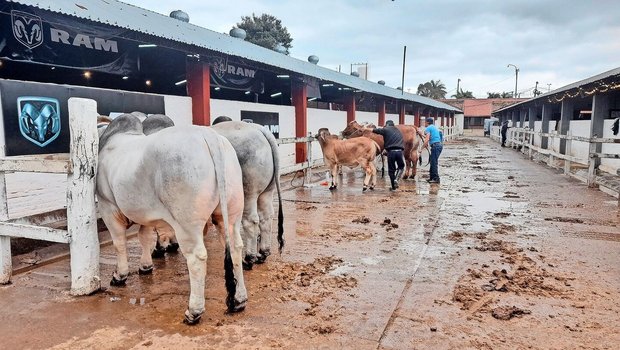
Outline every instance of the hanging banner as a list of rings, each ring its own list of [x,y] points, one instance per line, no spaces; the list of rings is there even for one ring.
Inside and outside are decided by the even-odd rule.
[[[239,58],[227,56],[210,56],[206,58],[210,66],[211,85],[238,90],[250,91],[263,94],[264,90],[263,76],[262,72],[244,60]]]
[[[273,112],[267,112],[247,111],[241,110],[241,119],[244,120],[251,121],[254,123],[261,125],[266,129],[273,134],[276,139],[280,138],[279,137],[279,132],[280,128],[279,121],[279,113]]]
[[[128,30],[121,29],[52,12],[11,3],[0,5],[0,58],[17,61],[96,71],[120,75],[129,75],[137,71],[137,63],[138,51],[136,43],[119,38]]]
[[[73,97],[89,98],[97,101],[98,113],[102,115],[113,115],[138,111],[148,114],[165,114],[164,96],[157,95],[63,85],[6,80],[0,79],[0,102],[5,136],[7,156],[56,153],[69,153],[70,137],[68,111],[68,98]]]

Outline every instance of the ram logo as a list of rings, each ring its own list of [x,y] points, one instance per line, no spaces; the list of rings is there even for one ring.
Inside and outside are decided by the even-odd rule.
[[[14,10],[11,11],[12,27],[14,37],[22,44],[30,49],[32,49],[42,44],[43,40],[43,26],[41,18],[37,16],[28,13]]]
[[[36,97],[26,96],[17,98],[18,115],[20,131],[24,138],[40,147],[45,147],[59,136],[61,128],[59,101],[56,99],[44,97]]]

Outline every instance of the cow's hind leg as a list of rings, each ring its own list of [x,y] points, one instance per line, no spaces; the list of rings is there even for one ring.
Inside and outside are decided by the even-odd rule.
[[[338,183],[338,165],[336,164],[331,167],[331,172],[332,182],[330,187],[329,188],[330,190],[334,190],[337,189]]]
[[[126,217],[115,207],[100,199],[99,206],[101,214],[103,220],[110,233],[113,243],[117,253],[117,266],[116,270],[113,274],[110,285],[115,286],[125,286],[128,275],[129,275],[127,251],[127,245],[126,230],[128,221]]]
[[[364,163],[362,161],[364,171],[366,175],[364,180],[363,191],[367,190],[373,175],[373,169],[375,169],[376,174],[376,170],[372,161],[368,161]]]
[[[271,189],[270,191],[266,191],[261,194],[258,199],[258,209],[260,233],[259,248],[259,253],[257,263],[264,263],[267,258],[271,253],[271,243],[272,221],[274,213],[273,198],[273,192]]]
[[[207,251],[205,247],[202,232],[206,222],[199,222],[194,225],[184,225],[182,226],[177,223],[173,227],[182,253],[186,258],[190,281],[190,291],[189,306],[184,315],[184,322],[191,325],[198,323],[205,310],[205,303],[204,290],[205,288]]]
[[[257,244],[259,228],[259,216],[257,208],[257,198],[253,195],[252,198],[246,198],[244,205],[244,210],[242,220],[242,226],[243,230],[242,237],[244,244],[244,249],[243,268],[246,270],[251,270],[257,258],[258,253],[257,250],[258,242]]]
[[[140,266],[138,272],[142,275],[147,274],[151,274],[153,270],[153,263],[151,254],[156,245],[157,239],[157,235],[155,232],[154,227],[148,226],[141,226],[138,232],[138,238],[140,242],[142,250],[142,253],[140,261]]]

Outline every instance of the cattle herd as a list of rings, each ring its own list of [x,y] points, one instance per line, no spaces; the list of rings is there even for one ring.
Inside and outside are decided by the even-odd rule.
[[[259,125],[233,121],[225,117],[216,118],[212,127],[192,126],[175,126],[171,119],[163,115],[146,115],[136,112],[111,119],[101,116],[98,121],[99,135],[99,158],[96,185],[100,213],[111,235],[117,254],[117,266],[110,283],[113,287],[125,285],[129,273],[126,230],[133,224],[139,225],[138,237],[142,250],[138,274],[150,274],[153,269],[153,257],[161,257],[163,252],[180,249],[186,259],[190,278],[189,308],[184,312],[184,323],[192,324],[198,323],[204,311],[205,299],[204,294],[207,252],[203,236],[209,220],[215,225],[225,245],[224,264],[227,308],[231,313],[245,309],[248,295],[244,284],[243,269],[252,269],[253,264],[264,262],[270,254],[272,222],[274,214],[273,197],[276,191],[279,200],[278,221],[278,237],[279,249],[283,248],[283,217],[279,175],[279,158],[277,142],[271,133]],[[380,135],[368,133],[369,129],[352,121],[342,133],[349,139],[341,140],[326,129],[320,129],[317,137],[323,151],[325,162],[332,174],[332,190],[337,188],[337,171],[340,166],[362,167],[366,173],[364,189],[373,189],[376,183],[376,168],[373,160],[383,152],[383,141]],[[412,126],[399,126],[405,139],[406,177],[414,177],[421,144],[419,131]]]

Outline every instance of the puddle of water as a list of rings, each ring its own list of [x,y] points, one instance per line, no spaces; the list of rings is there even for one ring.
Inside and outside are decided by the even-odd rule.
[[[521,210],[529,205],[525,202],[518,202],[508,201],[494,197],[495,194],[489,194],[482,192],[472,192],[470,193],[463,193],[460,197],[454,198],[455,202],[465,205],[467,210],[472,214],[476,216],[484,215],[488,212],[494,213],[492,212],[503,211],[512,212],[515,210]]]

